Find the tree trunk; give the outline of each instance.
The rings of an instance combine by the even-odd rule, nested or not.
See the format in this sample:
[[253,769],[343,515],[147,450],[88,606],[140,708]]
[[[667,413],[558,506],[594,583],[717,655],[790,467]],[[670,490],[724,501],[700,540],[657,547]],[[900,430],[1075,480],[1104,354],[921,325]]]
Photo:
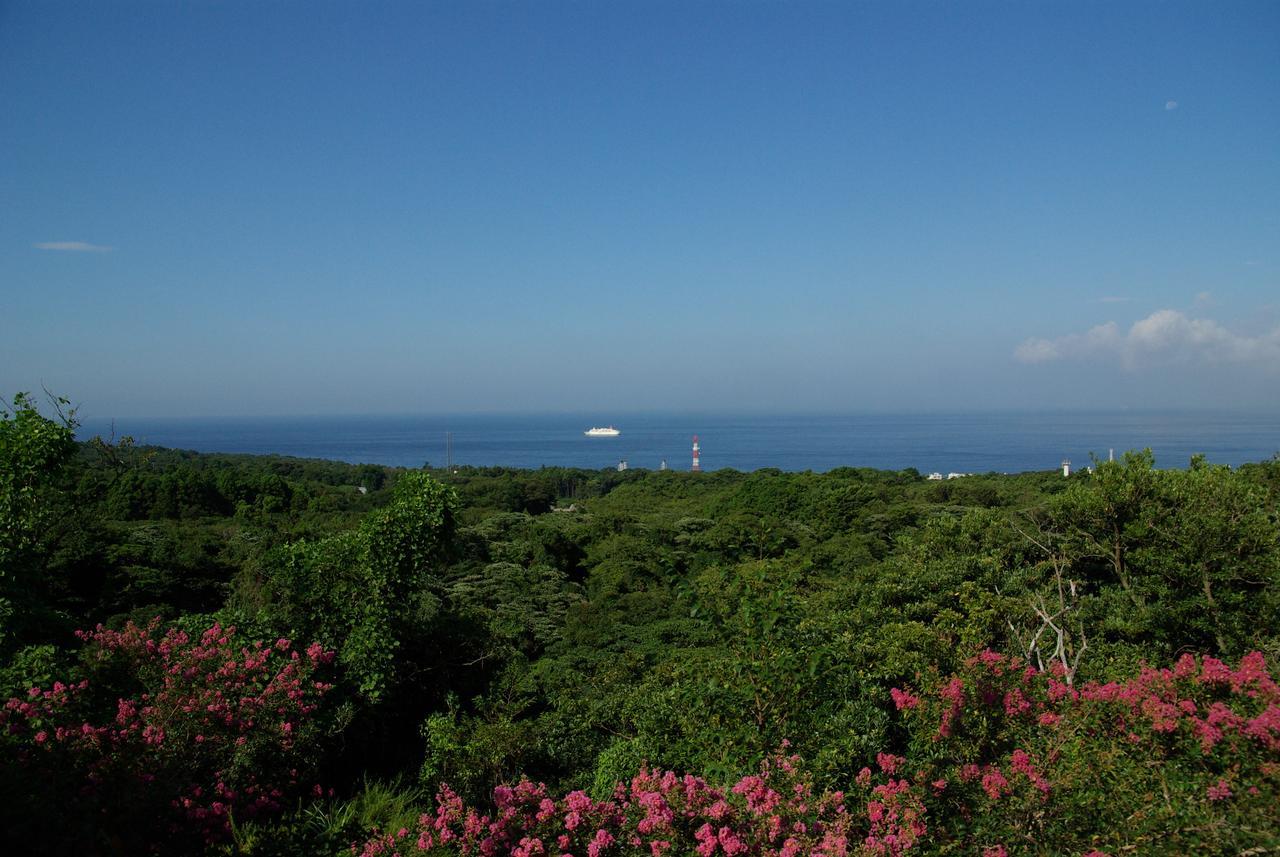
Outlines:
[[1221,631],[1220,611],[1212,593],[1210,578],[1207,569],[1201,568],[1201,574],[1204,594],[1214,626],[1214,633],[1219,655],[1225,654],[1227,647]]

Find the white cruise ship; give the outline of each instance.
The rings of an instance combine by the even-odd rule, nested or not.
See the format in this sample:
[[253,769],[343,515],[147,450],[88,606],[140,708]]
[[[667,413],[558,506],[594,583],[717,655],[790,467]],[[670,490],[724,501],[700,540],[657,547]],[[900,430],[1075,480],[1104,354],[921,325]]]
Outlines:
[[620,435],[620,430],[612,426],[605,427],[593,427],[583,433],[589,437],[615,437]]

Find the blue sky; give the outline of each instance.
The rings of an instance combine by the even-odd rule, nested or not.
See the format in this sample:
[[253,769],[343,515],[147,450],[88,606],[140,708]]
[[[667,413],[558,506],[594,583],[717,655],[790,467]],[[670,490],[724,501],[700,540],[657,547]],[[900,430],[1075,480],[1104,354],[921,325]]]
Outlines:
[[1280,379],[1280,3],[1178,3],[9,3],[0,3],[0,392],[46,387],[79,401],[88,416],[591,410],[847,411],[1127,406],[1276,408]]

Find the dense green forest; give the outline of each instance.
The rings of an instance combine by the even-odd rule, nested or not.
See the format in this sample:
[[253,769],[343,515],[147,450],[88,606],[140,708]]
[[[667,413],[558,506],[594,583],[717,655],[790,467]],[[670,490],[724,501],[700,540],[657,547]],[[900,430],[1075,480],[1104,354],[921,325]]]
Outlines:
[[0,808],[0,834],[25,853],[72,854],[900,854],[1262,854],[1280,850],[1280,514],[1280,457],[1233,469],[1202,461],[1158,463],[1139,450],[1065,479],[1058,471],[929,481],[916,472],[842,468],[825,473],[459,469],[413,470],[276,457],[201,454],[74,436],[74,419],[19,396],[0,419]]

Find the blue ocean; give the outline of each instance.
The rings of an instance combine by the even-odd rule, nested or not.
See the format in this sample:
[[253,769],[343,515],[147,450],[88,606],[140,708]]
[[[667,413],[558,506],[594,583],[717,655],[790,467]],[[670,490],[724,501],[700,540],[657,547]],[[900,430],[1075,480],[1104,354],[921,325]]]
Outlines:
[[[452,464],[481,466],[605,468],[625,461],[634,468],[690,469],[692,436],[700,438],[702,470],[778,468],[789,471],[823,471],[845,466],[965,473],[1042,471],[1059,468],[1065,458],[1078,468],[1089,464],[1091,455],[1105,459],[1110,450],[1152,448],[1158,467],[1184,467],[1193,454],[1204,454],[1210,462],[1234,465],[1267,459],[1280,452],[1280,414],[1181,412],[1012,412],[972,414],[752,415],[702,414],[599,414],[135,419],[116,419],[115,436],[132,435],[137,442],[207,452],[271,454],[412,467]],[[618,438],[585,438],[585,429],[612,424],[622,431]],[[111,422],[87,419],[79,435],[111,434]]]

